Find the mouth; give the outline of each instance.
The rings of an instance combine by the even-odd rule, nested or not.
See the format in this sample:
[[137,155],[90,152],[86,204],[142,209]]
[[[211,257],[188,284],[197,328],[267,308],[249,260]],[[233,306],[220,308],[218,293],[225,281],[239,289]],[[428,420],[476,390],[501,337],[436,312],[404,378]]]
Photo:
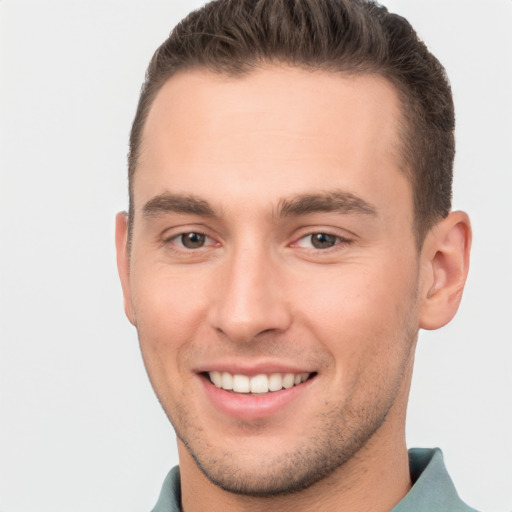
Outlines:
[[251,395],[262,395],[269,394],[280,391],[284,389],[290,389],[300,385],[316,376],[316,372],[310,373],[305,372],[299,373],[282,373],[260,374],[252,376],[241,374],[235,374],[225,371],[212,371],[202,373],[214,386],[220,389],[237,393]]
[[267,373],[260,365],[259,370],[245,371],[241,368],[237,371],[229,371],[220,368],[215,370],[205,369],[198,374],[203,384],[205,395],[216,410],[228,418],[234,418],[238,420],[249,421],[281,417],[285,414],[294,415],[298,407],[309,406],[315,401],[314,394],[310,391],[314,386],[318,372],[287,371],[283,368],[281,372],[276,368],[269,368]]

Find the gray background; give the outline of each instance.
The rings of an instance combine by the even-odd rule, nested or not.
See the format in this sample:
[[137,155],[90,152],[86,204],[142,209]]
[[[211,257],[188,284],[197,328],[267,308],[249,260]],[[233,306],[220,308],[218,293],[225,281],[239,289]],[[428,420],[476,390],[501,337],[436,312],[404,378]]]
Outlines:
[[[0,4],[0,506],[1,512],[91,512],[150,510],[166,473],[177,460],[174,436],[149,387],[140,358],[135,332],[124,318],[114,256],[114,213],[127,207],[125,168],[128,134],[144,72],[152,52],[181,17],[201,2],[153,1],[44,1],[2,0]],[[442,331],[421,333],[408,422],[409,446],[442,446],[450,472],[462,497],[476,508],[492,512],[512,511],[512,344],[509,325],[512,316],[511,105],[512,0],[430,1],[393,0],[385,4],[407,17],[446,67],[452,81],[458,117],[455,206],[471,213],[475,235],[472,268],[459,316]]]

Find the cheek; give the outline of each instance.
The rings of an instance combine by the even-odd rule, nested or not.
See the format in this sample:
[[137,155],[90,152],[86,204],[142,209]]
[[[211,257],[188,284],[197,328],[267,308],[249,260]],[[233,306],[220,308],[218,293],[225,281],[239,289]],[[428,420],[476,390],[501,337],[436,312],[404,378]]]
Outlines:
[[132,279],[133,301],[138,323],[143,322],[150,325],[145,326],[156,334],[161,331],[167,337],[171,332],[174,338],[183,338],[187,331],[204,309],[205,305],[205,283],[203,277],[188,271],[177,271],[165,264],[148,264],[139,266],[139,272],[134,272]]
[[379,264],[362,266],[340,267],[322,278],[312,278],[306,287],[309,291],[308,295],[303,297],[303,306],[301,310],[302,321],[334,357],[337,365],[356,367],[364,366],[366,360],[374,360],[377,356],[389,359],[390,355],[399,352],[397,342],[408,343],[411,333],[414,329],[414,316],[417,275],[409,260],[408,269],[400,268],[400,262],[393,263],[380,260]]
[[204,327],[204,291],[201,285],[191,279],[185,278],[172,274],[166,268],[158,271],[134,273],[132,277],[132,295],[141,350],[147,371],[156,389],[159,383],[180,381],[179,372],[184,366],[181,362],[188,348],[199,335],[198,331]]

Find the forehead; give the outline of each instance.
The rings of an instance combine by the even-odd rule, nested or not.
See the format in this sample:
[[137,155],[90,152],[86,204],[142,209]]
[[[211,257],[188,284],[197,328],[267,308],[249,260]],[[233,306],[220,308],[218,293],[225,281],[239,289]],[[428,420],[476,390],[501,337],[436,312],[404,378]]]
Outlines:
[[212,178],[222,181],[229,190],[243,193],[248,182],[252,184],[252,197],[258,190],[267,197],[271,191],[285,189],[292,194],[327,187],[333,176],[348,177],[348,188],[341,182],[336,186],[351,189],[350,178],[357,174],[358,182],[386,181],[386,177],[395,179],[400,166],[399,146],[400,105],[394,86],[378,75],[352,75],[279,66],[269,66],[239,77],[232,77],[201,70],[184,71],[171,78],[160,90],[152,105],[143,131],[139,163],[134,181],[135,198],[158,192],[147,186],[156,183],[179,192],[188,192],[193,183],[195,190],[208,195]]

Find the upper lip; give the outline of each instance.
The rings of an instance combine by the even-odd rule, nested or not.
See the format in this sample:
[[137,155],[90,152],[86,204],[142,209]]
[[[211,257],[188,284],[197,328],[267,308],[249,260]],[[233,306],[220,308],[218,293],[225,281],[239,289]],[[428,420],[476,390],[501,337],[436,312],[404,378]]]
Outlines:
[[239,374],[249,376],[254,376],[263,374],[284,373],[282,374],[291,373],[295,374],[306,373],[311,373],[315,371],[304,366],[300,366],[293,364],[281,362],[271,361],[266,362],[262,361],[255,363],[225,361],[227,362],[216,362],[201,364],[193,370],[198,373],[204,373],[213,371],[226,372],[233,374]]

